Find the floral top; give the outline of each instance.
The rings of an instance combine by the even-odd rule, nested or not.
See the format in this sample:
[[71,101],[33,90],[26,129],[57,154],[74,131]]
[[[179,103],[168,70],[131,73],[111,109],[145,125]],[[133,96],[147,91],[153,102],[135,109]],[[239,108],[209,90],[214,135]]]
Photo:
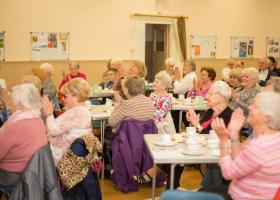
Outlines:
[[172,101],[170,96],[169,95],[159,96],[157,94],[153,93],[150,96],[150,97],[153,102],[156,109],[154,113],[154,119],[157,124],[159,122],[167,116],[168,112],[170,112],[172,107]]
[[83,106],[78,106],[68,110],[64,113],[55,119],[52,115],[46,118],[46,124],[48,131],[48,135],[53,156],[56,164],[64,153],[74,141],[74,140],[91,132],[92,127],[91,126],[91,117],[90,112],[87,107]]

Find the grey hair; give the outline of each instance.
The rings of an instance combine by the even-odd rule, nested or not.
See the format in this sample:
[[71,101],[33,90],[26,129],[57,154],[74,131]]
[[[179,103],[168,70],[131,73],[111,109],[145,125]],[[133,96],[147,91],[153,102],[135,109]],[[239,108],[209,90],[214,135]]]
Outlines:
[[40,94],[38,90],[33,84],[29,83],[24,83],[13,87],[12,90],[11,97],[14,104],[18,106],[18,105],[22,106],[26,109],[34,110],[37,109],[41,109],[42,105],[42,102]]
[[39,68],[46,73],[50,73],[48,74],[52,75],[54,71],[54,68],[52,64],[48,63],[44,63],[40,65]]
[[275,92],[260,92],[262,93],[258,93],[255,98],[255,101],[258,102],[258,106],[259,106],[261,111],[263,114],[271,117],[271,120],[267,123],[268,127],[269,127],[275,130],[279,130],[280,128],[280,94]]
[[72,66],[74,66],[78,68],[79,69],[80,69],[80,65],[78,61],[72,61],[69,63],[69,67]]
[[256,68],[252,67],[247,68],[243,69],[242,74],[243,75],[245,74],[251,76],[254,80],[256,85],[259,81],[259,72]]
[[159,79],[164,87],[166,88],[164,89],[170,88],[172,83],[172,80],[169,74],[165,71],[161,71],[155,75],[155,78]]
[[167,58],[165,61],[165,65],[173,65],[173,67],[176,63],[176,61],[172,58]]
[[231,98],[232,92],[231,88],[230,87],[226,82],[222,81],[216,81],[211,87],[211,89],[213,89],[218,93],[225,98],[226,102],[227,101]]
[[196,69],[196,63],[193,61],[191,60],[187,61],[187,59],[184,63],[184,65],[190,65],[192,67],[192,71],[195,71]]

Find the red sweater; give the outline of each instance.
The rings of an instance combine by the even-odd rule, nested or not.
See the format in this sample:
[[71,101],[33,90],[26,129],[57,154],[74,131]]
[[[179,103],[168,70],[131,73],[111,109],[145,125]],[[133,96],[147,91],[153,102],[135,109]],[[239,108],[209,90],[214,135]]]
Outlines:
[[59,87],[59,91],[61,89],[63,85],[71,80],[71,79],[76,78],[82,78],[86,80],[86,74],[85,74],[78,72],[79,73],[75,76],[71,75],[72,74],[67,74],[66,76],[62,81]]
[[32,157],[32,155],[42,147],[48,143],[45,126],[43,120],[39,118],[32,119],[28,119],[20,120],[9,125],[4,128],[0,129],[0,168],[10,172],[22,172],[25,168],[29,161]]

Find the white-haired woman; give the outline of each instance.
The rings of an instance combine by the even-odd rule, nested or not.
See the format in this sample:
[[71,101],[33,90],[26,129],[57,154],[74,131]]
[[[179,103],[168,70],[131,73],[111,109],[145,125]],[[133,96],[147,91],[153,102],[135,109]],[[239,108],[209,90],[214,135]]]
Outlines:
[[222,119],[217,118],[212,123],[212,127],[218,135],[220,140],[220,145],[221,157],[219,163],[221,167],[223,176],[227,179],[232,180],[228,192],[232,199],[273,199],[274,196],[280,184],[280,161],[279,157],[280,147],[280,135],[279,131],[280,127],[280,96],[278,93],[270,92],[264,92],[257,94],[249,108],[249,113],[247,121],[253,129],[256,135],[251,139],[242,144],[240,142],[239,133],[245,120],[245,117],[242,109],[236,109],[233,114],[231,120],[227,129]]
[[42,84],[43,94],[48,96],[51,101],[55,104],[55,108],[60,109],[58,100],[57,96],[57,92],[56,88],[52,79],[52,76],[54,72],[54,68],[52,64],[48,63],[44,63],[39,66],[39,68],[42,70],[43,76]]
[[[209,108],[201,119],[198,114],[197,115],[193,109],[189,109],[186,115],[187,119],[193,126],[197,128],[197,131],[203,134],[208,134],[211,129],[211,123],[214,119],[218,117],[223,119],[226,125],[228,125],[233,111],[228,107],[228,102],[231,96],[231,88],[226,82],[222,81],[217,81],[210,87],[209,91],[206,96],[205,99]],[[227,186],[228,182],[223,179],[221,175],[219,166],[215,164],[209,164],[206,170],[206,172],[201,184],[204,186]]]
[[19,179],[21,174],[28,164],[33,154],[48,143],[45,126],[41,116],[41,111],[42,103],[40,94],[36,87],[32,84],[28,83],[24,83],[13,87],[10,96],[11,104],[15,110],[9,118],[7,122],[1,127],[0,132],[0,186],[13,186]]
[[232,95],[232,99],[229,105],[233,110],[239,107],[243,109],[245,116],[249,115],[248,114],[248,107],[252,102],[254,98],[260,91],[260,86],[258,85],[259,79],[259,73],[257,69],[252,67],[250,68],[245,68],[242,72],[242,81],[241,86],[242,84],[243,89],[235,93],[233,97]]
[[56,164],[64,153],[73,142],[74,140],[91,132],[91,117],[90,113],[88,109],[84,103],[89,97],[90,93],[90,86],[84,79],[80,78],[74,78],[65,84],[61,90],[63,94],[64,102],[66,108],[68,108],[65,112],[58,117],[54,119],[53,112],[54,106],[50,100],[46,96],[42,99],[44,104],[43,109],[46,119],[46,124],[52,152]]
[[176,69],[175,70],[176,61],[172,58],[167,58],[165,61],[166,71],[170,76],[173,80],[174,78],[174,77]]
[[170,114],[170,113],[172,106],[172,100],[167,91],[170,87],[172,83],[172,80],[168,73],[164,71],[162,71],[155,75],[155,80],[153,85],[153,89],[154,91],[150,96],[154,104],[156,111],[155,109],[154,115],[154,119],[159,129],[159,133],[164,132],[164,133],[171,132],[176,133],[172,118]]

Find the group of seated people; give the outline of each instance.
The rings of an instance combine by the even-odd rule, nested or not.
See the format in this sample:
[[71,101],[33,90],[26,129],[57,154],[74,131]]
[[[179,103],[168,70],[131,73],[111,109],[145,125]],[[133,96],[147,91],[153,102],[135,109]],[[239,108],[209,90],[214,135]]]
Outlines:
[[[196,63],[192,61],[185,61],[182,69],[183,77],[173,58],[166,59],[166,70],[158,72],[155,76],[153,84],[153,91],[149,96],[145,95],[145,78],[147,74],[147,68],[142,61],[133,61],[130,67],[126,71],[121,59],[110,59],[103,75],[102,87],[114,90],[114,110],[107,121],[113,132],[112,141],[113,169],[112,179],[124,192],[138,190],[135,185],[144,184],[151,182],[152,170],[152,160],[143,141],[143,134],[152,133],[178,133],[178,113],[172,110],[172,96],[170,92],[190,98],[199,96],[205,99],[208,110],[199,113],[192,109],[187,110],[185,116],[187,126],[194,126],[200,134],[209,134],[209,130],[214,130],[219,137],[221,157],[218,164],[208,164],[202,181],[200,190],[220,194],[226,199],[272,199],[280,185],[280,158],[278,154],[280,138],[279,130],[280,126],[280,78],[276,60],[272,57],[259,59],[259,70],[252,67],[245,67],[244,63],[230,59],[222,72],[222,80],[215,81],[216,75],[215,69],[211,67],[202,67],[198,78],[196,71]],[[23,181],[22,177],[28,177],[29,165],[34,162],[34,156],[49,144],[53,166],[51,175],[56,176],[57,170],[59,179],[50,183],[52,187],[48,192],[57,194],[57,199],[70,199],[77,195],[85,199],[91,195],[100,200],[102,196],[97,176],[97,166],[101,159],[102,148],[98,139],[93,135],[91,114],[84,102],[90,98],[91,88],[86,79],[86,75],[78,71],[80,67],[78,62],[71,62],[69,66],[69,74],[63,73],[63,78],[59,87],[59,95],[52,79],[54,68],[51,64],[47,63],[31,69],[31,73],[22,78],[21,83],[10,88],[4,86],[1,79],[0,118],[1,122],[0,137],[0,188],[14,196],[19,187],[18,183]],[[163,165],[158,167],[156,172],[159,182],[167,179],[167,189],[170,181],[170,165]],[[184,168],[179,165],[175,167],[174,188],[178,188],[180,184],[180,178]],[[138,134],[126,136],[122,135],[129,130],[134,130]],[[60,116],[54,111],[64,106],[64,111]],[[245,131],[247,135],[246,141],[241,141],[240,135]],[[119,142],[133,142],[135,150],[125,144]],[[125,177],[117,172],[128,167]],[[125,163],[120,152],[128,156]],[[128,161],[132,161],[133,165],[129,170]],[[132,155],[128,155],[124,147],[128,149]],[[126,186],[124,178],[129,179]]]

